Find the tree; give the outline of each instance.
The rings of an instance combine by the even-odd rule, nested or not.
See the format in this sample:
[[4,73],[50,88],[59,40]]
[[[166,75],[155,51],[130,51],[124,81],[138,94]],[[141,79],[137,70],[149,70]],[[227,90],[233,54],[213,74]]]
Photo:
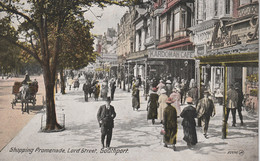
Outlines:
[[70,20],[69,24],[73,24],[74,25],[69,25],[64,28],[64,33],[62,47],[62,51],[59,58],[59,68],[61,80],[61,90],[62,94],[65,94],[65,83],[63,77],[63,69],[76,69],[74,70],[80,69],[86,66],[91,62],[95,62],[97,54],[99,53],[93,52],[94,48],[93,49],[94,39],[92,34],[91,36],[90,29],[94,27],[92,23],[88,21],[78,20],[73,17],[68,20],[69,22]]
[[[105,7],[105,5],[110,5],[114,4],[122,6],[131,5],[139,3],[139,0],[114,0],[116,1],[108,0],[34,0],[29,0],[25,1],[15,0],[9,0],[9,2],[5,1],[0,1],[0,12],[4,12],[13,19],[17,19],[18,25],[19,39],[12,39],[12,36],[4,26],[0,26],[5,31],[1,32],[0,37],[15,45],[34,57],[41,66],[43,70],[44,84],[45,82],[46,102],[46,131],[57,130],[63,128],[57,123],[56,116],[54,97],[55,76],[56,76],[57,67],[61,51],[62,38],[64,29],[69,24],[68,19],[73,16],[84,19],[83,14],[86,10],[82,7],[89,7],[96,4],[100,7]],[[51,37],[53,43],[50,46],[50,41]],[[54,38],[52,38],[53,34]]]

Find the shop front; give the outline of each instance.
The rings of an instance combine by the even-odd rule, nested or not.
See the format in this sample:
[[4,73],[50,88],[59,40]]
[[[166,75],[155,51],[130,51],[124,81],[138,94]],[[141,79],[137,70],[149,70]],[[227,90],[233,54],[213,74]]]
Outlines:
[[203,55],[197,55],[196,58],[199,62],[200,76],[200,86],[205,85],[211,92],[213,99],[223,105],[223,117],[222,138],[226,138],[227,132],[227,122],[225,119],[227,112],[227,92],[230,86],[235,84],[239,85],[243,92],[245,99],[245,106],[256,112],[258,111],[258,78],[259,68],[258,63],[259,57],[258,48],[258,17],[253,15],[241,18],[228,22],[223,23],[221,20],[215,23],[214,30],[211,40],[206,47],[206,53]]

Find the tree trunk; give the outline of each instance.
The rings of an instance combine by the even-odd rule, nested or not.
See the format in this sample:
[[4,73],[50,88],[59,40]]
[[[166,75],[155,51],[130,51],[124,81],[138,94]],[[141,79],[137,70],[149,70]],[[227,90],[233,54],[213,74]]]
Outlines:
[[43,72],[45,86],[46,98],[46,129],[45,127],[44,131],[53,131],[58,130],[63,128],[57,123],[57,121],[56,116],[54,92],[55,82],[55,76],[53,79],[53,75],[56,75],[50,72],[49,68],[45,66],[43,69],[44,74]]
[[60,78],[61,92],[63,94],[65,94],[65,82],[63,73],[63,69],[61,69],[60,72]]

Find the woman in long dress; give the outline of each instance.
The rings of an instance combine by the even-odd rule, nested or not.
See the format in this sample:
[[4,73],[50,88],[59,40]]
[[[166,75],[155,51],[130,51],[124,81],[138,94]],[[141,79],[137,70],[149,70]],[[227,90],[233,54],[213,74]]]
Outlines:
[[172,105],[173,106],[176,108],[177,112],[177,117],[179,117],[181,112],[180,103],[181,99],[181,95],[180,94],[177,90],[178,89],[173,88],[172,90],[172,94],[170,96],[172,99],[173,100]]
[[140,107],[140,100],[139,93],[139,89],[134,83],[132,91],[132,104],[133,110],[138,110]]
[[163,120],[165,134],[164,135],[164,146],[167,147],[169,146],[167,145],[173,145],[173,150],[176,151],[176,147],[175,146],[177,138],[177,112],[175,108],[171,105],[172,101],[173,101],[171,97],[169,97],[166,102],[167,104],[167,106],[164,111],[164,122]]
[[159,95],[155,92],[157,92],[157,89],[156,88],[152,88],[152,92],[150,94],[148,102],[148,112],[147,119],[150,120],[150,119],[152,120],[152,124],[156,123],[155,122],[155,119],[157,119],[157,115],[158,115],[157,111],[158,105],[158,101]]
[[191,97],[188,97],[186,100],[186,101],[188,104],[188,106],[184,108],[180,115],[183,119],[182,124],[183,128],[184,136],[183,140],[187,142],[187,146],[190,148],[192,148],[193,145],[196,145],[197,141],[196,124],[195,120],[196,116],[197,116],[195,107],[192,106],[192,102],[193,102]]
[[167,106],[166,102],[168,98],[167,94],[166,96],[166,91],[165,89],[161,89],[161,93],[160,91],[161,95],[159,97],[158,101],[159,105],[158,112],[158,120],[162,122],[161,123],[163,122],[163,114],[164,110]]

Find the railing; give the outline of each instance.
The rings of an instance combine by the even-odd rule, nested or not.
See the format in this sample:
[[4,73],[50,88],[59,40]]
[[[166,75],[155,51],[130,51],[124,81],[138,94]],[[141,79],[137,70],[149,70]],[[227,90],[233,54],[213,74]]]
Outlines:
[[258,15],[258,6],[259,6],[258,2],[252,2],[254,3],[247,4],[239,7],[238,10],[238,16],[241,17],[254,14],[257,15]]

